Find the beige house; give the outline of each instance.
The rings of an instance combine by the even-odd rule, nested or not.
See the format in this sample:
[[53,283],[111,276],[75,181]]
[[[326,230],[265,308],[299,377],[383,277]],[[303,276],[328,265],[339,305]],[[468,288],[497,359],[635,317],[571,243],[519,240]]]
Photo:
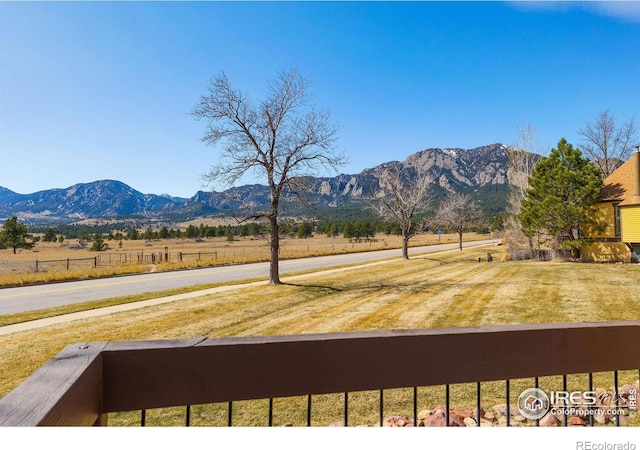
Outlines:
[[604,180],[603,187],[599,197],[599,202],[594,208],[594,215],[597,220],[607,226],[603,228],[586,227],[584,231],[585,237],[594,239],[593,243],[584,245],[581,250],[582,257],[586,260],[604,262],[640,262],[640,152],[635,152],[628,161],[627,161]]

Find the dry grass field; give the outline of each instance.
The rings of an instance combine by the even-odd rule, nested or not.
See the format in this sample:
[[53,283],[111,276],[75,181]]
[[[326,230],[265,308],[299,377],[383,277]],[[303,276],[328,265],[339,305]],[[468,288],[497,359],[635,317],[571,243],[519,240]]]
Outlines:
[[[501,247],[490,247],[497,257],[493,263],[478,263],[477,258],[486,254],[487,247],[425,255],[408,261],[394,260],[377,264],[285,278],[283,285],[238,288],[234,291],[140,309],[133,313],[122,313],[1,336],[0,365],[3,369],[0,379],[0,396],[7,393],[68,344],[75,342],[296,334],[372,330],[536,323],[625,320],[640,320],[640,265],[515,261],[501,261]],[[377,423],[377,392],[363,392],[350,395],[350,425]],[[274,424],[305,425],[306,397],[275,400]],[[343,395],[314,396],[313,425],[324,426],[341,419]],[[234,403],[234,425],[265,426],[267,401]],[[192,408],[192,425],[226,426],[226,405],[200,405]],[[385,390],[385,415],[411,415],[412,389]],[[184,420],[184,409],[161,409],[147,412],[147,425],[181,425]],[[475,402],[475,385],[454,385],[451,389],[451,407],[473,409]],[[422,387],[418,394],[419,409],[430,409],[444,403],[444,387]],[[504,381],[482,384],[482,404],[487,407],[504,402]],[[110,424],[124,426],[138,424],[139,412],[110,415]],[[587,375],[568,376],[569,390],[586,390]],[[594,374],[594,385],[609,388],[613,385],[613,373]],[[543,377],[540,381],[542,389],[560,389],[562,377]],[[533,380],[512,380],[512,403],[523,388],[532,386]],[[634,383],[638,378],[638,370],[620,372],[620,383]],[[629,347],[611,351],[636,351],[637,343],[629,343]],[[631,425],[640,425],[637,419]]]
[[[74,248],[75,242],[61,244],[40,242],[31,250],[23,250],[14,256],[11,250],[0,250],[0,287],[77,279],[82,279],[154,271],[163,271],[197,267],[265,261],[269,259],[269,244],[267,238],[244,237],[228,243],[225,238],[208,238],[198,241],[191,239],[157,240],[149,241],[133,240],[113,241],[106,241],[110,248],[103,252],[90,251],[91,242],[84,248]],[[380,234],[373,240],[356,242],[347,238],[318,236],[306,239],[286,238],[281,241],[281,258],[285,259],[395,248],[401,248],[401,237]],[[429,245],[439,242],[436,234],[419,234],[410,241],[411,246]],[[441,243],[457,242],[457,235],[441,235]],[[465,240],[487,239],[487,235],[465,234]],[[166,253],[170,257],[168,262],[164,260]]]

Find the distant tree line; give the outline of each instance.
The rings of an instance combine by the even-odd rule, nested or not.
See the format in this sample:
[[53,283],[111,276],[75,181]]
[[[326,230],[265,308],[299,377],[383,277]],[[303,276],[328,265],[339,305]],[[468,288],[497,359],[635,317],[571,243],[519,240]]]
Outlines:
[[[247,237],[260,238],[268,236],[270,226],[266,223],[252,222],[235,225],[198,225],[191,224],[185,229],[147,226],[143,229],[126,224],[96,225],[61,225],[54,227],[30,227],[29,232],[42,235],[41,240],[45,242],[63,242],[67,240],[79,240],[91,242],[99,242],[95,249],[104,248],[103,241],[140,240],[183,239],[225,238],[230,241],[236,238]],[[364,218],[352,220],[297,220],[289,218],[282,220],[279,229],[281,238],[298,238],[302,239],[318,235],[330,237],[342,237],[350,239],[371,239],[378,233],[389,235],[401,235],[400,223],[374,218]],[[425,226],[423,216],[415,219],[415,229],[436,232],[436,228],[431,229]],[[488,232],[487,226],[480,225],[471,231]],[[455,230],[442,229],[446,234]],[[495,228],[500,226],[501,222],[497,220]]]

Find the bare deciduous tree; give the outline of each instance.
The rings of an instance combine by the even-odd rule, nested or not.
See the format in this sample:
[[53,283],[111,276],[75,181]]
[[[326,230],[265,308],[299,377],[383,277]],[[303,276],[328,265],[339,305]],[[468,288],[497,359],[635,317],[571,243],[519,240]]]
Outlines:
[[537,139],[537,128],[529,124],[523,124],[522,127],[517,127],[518,141],[507,151],[508,163],[508,169],[510,178],[508,199],[508,212],[517,215],[519,212],[521,200],[525,197],[528,186],[528,179],[536,163],[540,158],[539,153],[541,147]]
[[482,212],[478,204],[468,195],[451,191],[446,197],[439,206],[434,217],[431,222],[435,225],[448,229],[457,233],[459,237],[459,248],[462,252],[462,244],[463,232],[469,229],[470,227],[479,225],[482,217]]
[[415,233],[414,219],[416,214],[424,210],[429,205],[428,192],[428,179],[424,177],[409,177],[406,173],[404,179],[399,170],[395,167],[387,168],[380,178],[381,188],[371,202],[371,208],[376,215],[384,219],[397,222],[399,224],[402,236],[402,259],[409,259],[408,252],[408,244],[410,239]]
[[[533,241],[531,237],[524,234],[518,216],[520,212],[522,202],[526,197],[526,193],[529,186],[529,178],[535,165],[540,159],[541,146],[537,138],[537,128],[530,124],[525,124],[516,128],[518,137],[517,141],[507,152],[508,159],[509,189],[507,197],[507,202],[505,227],[508,233],[507,240],[507,246],[510,254],[525,251],[524,257],[533,257]],[[528,250],[521,249],[523,241],[528,243]]]
[[585,154],[600,168],[604,178],[610,175],[618,166],[621,161],[623,162],[628,159],[634,146],[640,142],[637,135],[638,131],[638,125],[634,116],[629,121],[625,122],[620,126],[617,125],[617,119],[611,114],[609,108],[600,112],[592,123],[586,123],[584,128],[579,130],[578,134],[584,137],[585,141],[584,150]]
[[344,156],[337,151],[334,146],[338,128],[330,119],[330,112],[326,110],[318,111],[311,104],[307,81],[295,70],[283,72],[269,85],[265,100],[254,103],[248,95],[232,88],[226,75],[222,73],[214,78],[209,86],[207,95],[202,96],[192,113],[197,119],[206,120],[208,126],[201,140],[210,145],[221,143],[219,162],[202,177],[208,183],[232,185],[247,172],[255,171],[263,175],[270,189],[270,205],[268,212],[252,214],[252,219],[267,218],[270,225],[270,284],[279,284],[279,243],[278,220],[281,196],[286,189],[295,190],[297,186],[296,180],[315,173],[318,168],[335,169],[346,161]]

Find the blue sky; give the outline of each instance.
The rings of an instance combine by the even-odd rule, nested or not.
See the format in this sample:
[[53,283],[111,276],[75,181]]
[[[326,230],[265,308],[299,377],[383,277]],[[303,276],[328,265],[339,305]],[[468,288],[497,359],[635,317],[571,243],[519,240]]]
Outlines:
[[341,127],[337,145],[351,160],[340,172],[355,173],[389,160],[402,160],[412,153],[430,147],[471,148],[497,142],[512,144],[517,140],[516,128],[527,122],[538,128],[538,141],[548,150],[563,136],[580,148],[577,131],[606,107],[621,121],[640,116],[640,2],[603,3],[513,2],[91,2],[0,2],[0,185],[22,194],[102,179],[118,179],[143,192],[188,197],[204,187],[199,175],[218,159],[216,149],[199,142],[205,126],[189,115],[213,76],[224,70],[234,86],[261,99],[267,82],[283,70],[296,67],[310,82],[317,106],[330,109]]

